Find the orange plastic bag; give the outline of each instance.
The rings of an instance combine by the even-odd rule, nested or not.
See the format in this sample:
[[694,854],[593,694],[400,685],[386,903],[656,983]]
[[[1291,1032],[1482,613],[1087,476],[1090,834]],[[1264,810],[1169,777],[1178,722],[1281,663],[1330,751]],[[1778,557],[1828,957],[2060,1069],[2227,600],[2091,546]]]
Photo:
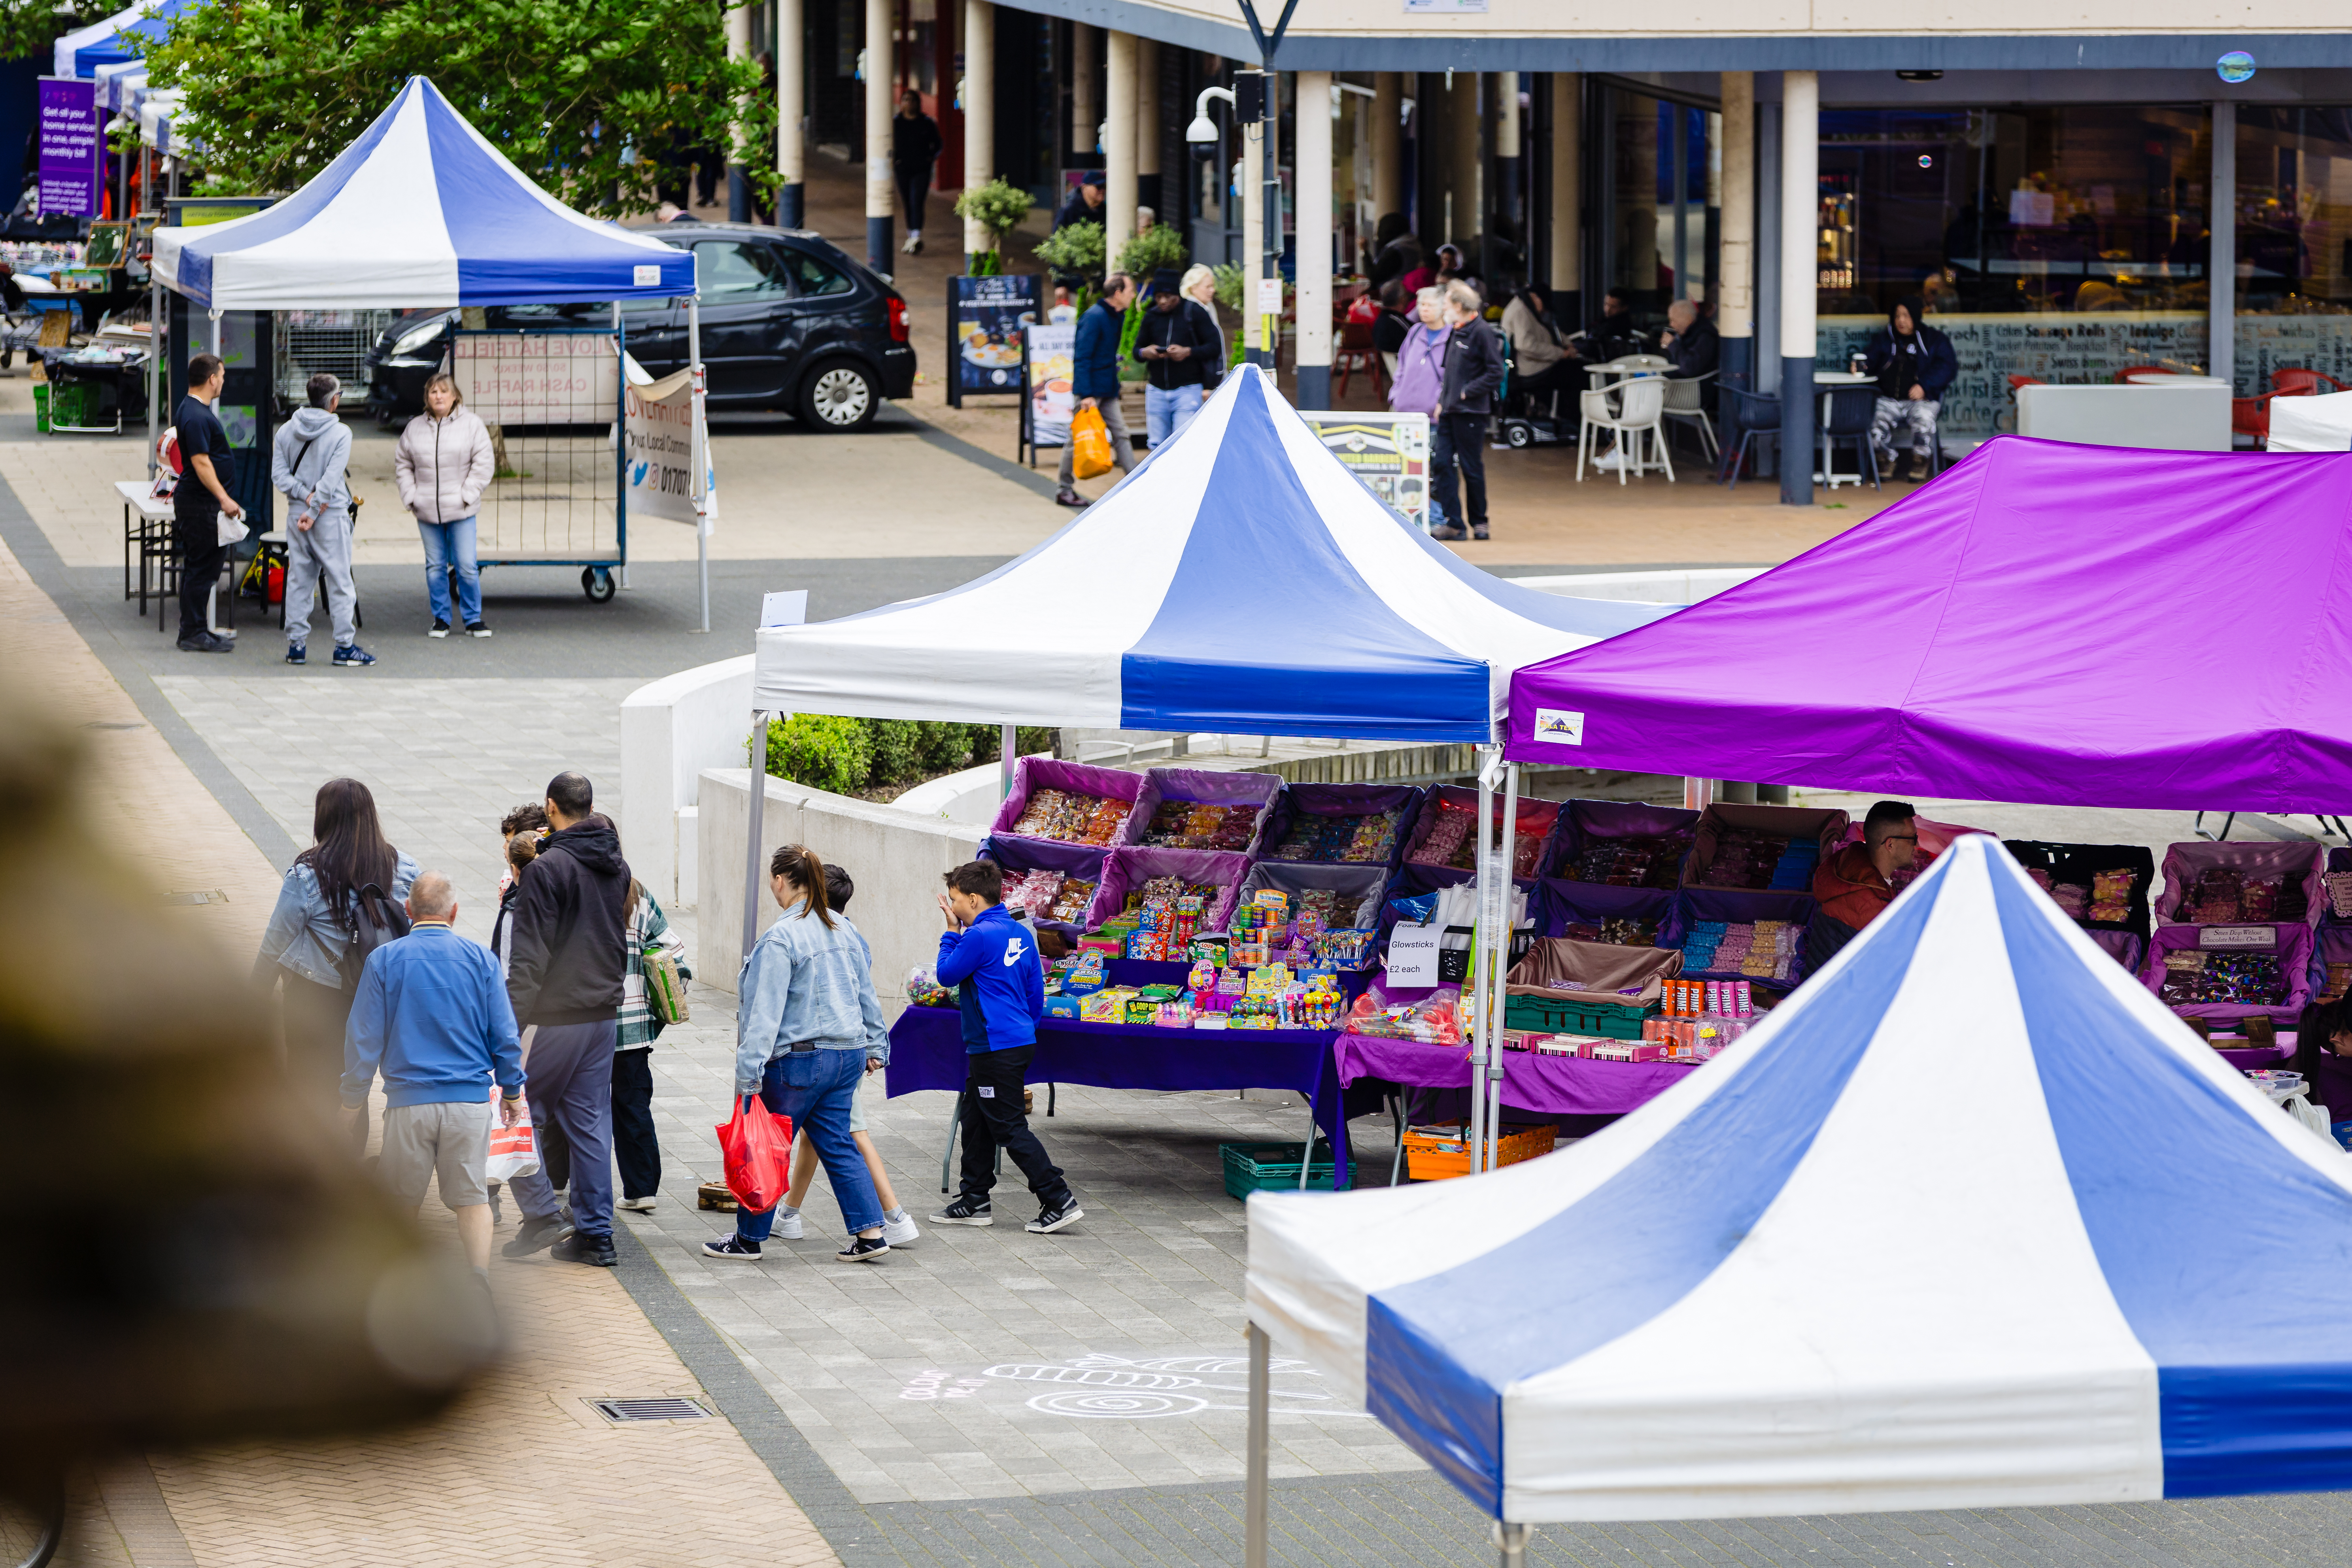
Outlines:
[[764,1212],[774,1208],[788,1189],[793,1126],[789,1117],[769,1111],[758,1096],[742,1097],[730,1122],[715,1129],[724,1156],[724,1180],[744,1211]]
[[1073,447],[1073,471],[1076,478],[1081,479],[1092,479],[1110,471],[1115,465],[1106,423],[1097,408],[1080,408],[1073,415],[1069,437]]

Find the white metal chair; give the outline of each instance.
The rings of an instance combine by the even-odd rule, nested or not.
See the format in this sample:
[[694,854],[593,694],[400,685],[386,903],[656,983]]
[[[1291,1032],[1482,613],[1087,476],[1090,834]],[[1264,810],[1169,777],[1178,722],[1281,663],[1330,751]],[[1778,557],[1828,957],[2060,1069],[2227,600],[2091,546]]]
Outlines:
[[1711,461],[1719,458],[1719,448],[1712,421],[1703,406],[1703,386],[1717,374],[1710,372],[1697,377],[1667,379],[1663,412],[1665,418],[1695,423],[1700,435],[1704,449]]
[[[1612,413],[1610,389],[1592,389],[1581,394],[1582,427],[1579,438],[1578,482],[1581,482],[1596,429],[1613,432],[1620,459],[1616,470],[1622,487],[1629,469],[1646,474],[1652,468],[1662,468],[1671,483],[1675,479],[1663,434],[1662,425],[1667,381],[1653,376],[1621,384],[1614,389],[1618,405]],[[1643,458],[1642,440],[1646,433],[1651,458]]]

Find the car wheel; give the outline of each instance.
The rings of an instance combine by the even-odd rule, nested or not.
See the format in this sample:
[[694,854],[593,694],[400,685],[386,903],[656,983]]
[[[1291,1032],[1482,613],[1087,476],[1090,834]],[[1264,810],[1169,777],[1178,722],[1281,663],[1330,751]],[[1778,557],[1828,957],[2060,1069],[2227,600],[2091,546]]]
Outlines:
[[860,430],[874,422],[880,401],[879,388],[871,371],[849,359],[834,359],[818,363],[802,384],[799,404],[801,418],[813,426],[831,433]]

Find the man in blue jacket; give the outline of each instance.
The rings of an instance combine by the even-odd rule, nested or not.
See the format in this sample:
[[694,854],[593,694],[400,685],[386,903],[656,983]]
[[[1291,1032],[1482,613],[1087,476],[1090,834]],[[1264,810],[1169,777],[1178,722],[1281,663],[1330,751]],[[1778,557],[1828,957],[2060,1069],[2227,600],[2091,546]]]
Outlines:
[[1928,477],[1936,441],[1941,396],[1957,376],[1957,356],[1948,337],[1924,322],[1925,301],[1919,295],[1900,299],[1889,312],[1889,330],[1875,334],[1866,347],[1865,370],[1878,381],[1870,437],[1883,471],[1895,478],[1896,426],[1908,426],[1912,451],[1904,479],[1916,481]]
[[414,879],[407,902],[412,931],[370,953],[354,994],[347,1029],[341,1101],[347,1125],[361,1116],[373,1080],[381,1070],[387,1100],[378,1173],[402,1205],[413,1213],[436,1177],[442,1205],[452,1211],[467,1259],[486,1280],[492,1226],[486,1191],[491,1082],[500,1086],[500,1124],[512,1128],[520,1120],[523,1078],[517,1026],[497,960],[488,948],[454,932],[457,896],[447,876],[426,870]]
[[[1080,316],[1076,325],[1073,365],[1073,391],[1077,409],[1097,409],[1104,419],[1115,462],[1122,474],[1132,468],[1132,443],[1121,414],[1119,399],[1119,349],[1126,312],[1136,293],[1131,277],[1116,271],[1106,278],[1097,302]],[[1065,442],[1058,474],[1057,503],[1080,509],[1090,503],[1074,489],[1074,444]]]
[[969,1065],[961,1123],[963,1148],[960,1194],[953,1203],[931,1216],[936,1223],[988,1226],[993,1224],[991,1198],[998,1148],[1010,1153],[1041,1205],[1041,1213],[1025,1228],[1039,1235],[1058,1231],[1084,1217],[1061,1170],[1054,1165],[1029,1124],[1024,1107],[1025,1068],[1034,1058],[1036,1024],[1045,1013],[1043,965],[1033,932],[1001,905],[1002,870],[992,862],[974,861],[947,872],[940,906],[949,927],[941,935],[935,973],[941,985],[957,985]]

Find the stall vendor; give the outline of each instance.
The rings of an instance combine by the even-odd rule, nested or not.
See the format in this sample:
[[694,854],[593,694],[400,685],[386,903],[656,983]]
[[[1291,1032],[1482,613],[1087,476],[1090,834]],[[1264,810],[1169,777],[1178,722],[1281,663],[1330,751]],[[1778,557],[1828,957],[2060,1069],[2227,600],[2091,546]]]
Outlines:
[[1820,907],[1807,932],[1807,973],[1814,973],[1884,910],[1895,895],[1892,876],[1915,863],[1918,840],[1914,806],[1903,802],[1881,801],[1874,805],[1865,817],[1863,841],[1846,846],[1820,862],[1811,889]]

